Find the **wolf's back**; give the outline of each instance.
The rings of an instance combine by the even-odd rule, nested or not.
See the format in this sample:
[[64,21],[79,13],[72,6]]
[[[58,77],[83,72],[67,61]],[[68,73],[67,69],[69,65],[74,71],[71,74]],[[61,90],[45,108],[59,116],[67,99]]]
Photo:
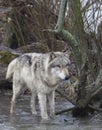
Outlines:
[[14,72],[14,69],[17,59],[13,59],[15,60],[12,60],[8,66],[7,72],[6,75],[6,79],[10,79],[12,76]]

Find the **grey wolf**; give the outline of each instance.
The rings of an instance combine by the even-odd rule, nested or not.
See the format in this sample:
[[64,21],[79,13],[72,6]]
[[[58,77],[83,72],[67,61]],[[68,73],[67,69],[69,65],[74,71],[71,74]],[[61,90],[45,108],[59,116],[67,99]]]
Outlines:
[[41,53],[27,53],[22,55],[10,62],[10,63],[8,66],[7,74],[6,75],[6,79],[9,79],[13,77],[13,94],[11,102],[11,106],[10,113],[14,113],[14,110],[17,97],[19,96],[21,92],[25,90],[27,87],[31,92],[31,106],[32,114],[37,114],[35,107],[35,100],[36,94],[38,97],[39,103],[41,111],[41,117],[44,119],[48,119],[47,107],[46,106],[47,98],[48,98],[50,109],[50,116],[53,116],[55,113],[55,91],[58,86],[62,81],[71,79],[70,78],[69,68],[68,70],[68,68],[71,63],[69,58],[69,54],[65,52],[51,52],[43,54]]

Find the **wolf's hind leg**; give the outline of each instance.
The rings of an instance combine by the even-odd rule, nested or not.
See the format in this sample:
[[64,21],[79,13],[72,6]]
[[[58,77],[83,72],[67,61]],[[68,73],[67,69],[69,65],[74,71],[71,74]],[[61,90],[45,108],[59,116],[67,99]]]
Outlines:
[[47,118],[48,120],[48,117],[46,105],[46,95],[41,93],[38,93],[39,104],[40,106],[41,113],[41,117],[46,120]]
[[31,106],[32,114],[36,115],[37,114],[35,106],[35,103],[36,93],[32,93],[31,98]]
[[11,101],[11,105],[10,112],[11,114],[14,113],[16,101],[17,98],[20,93],[21,89],[21,85],[16,84],[18,85],[17,86],[13,85],[13,95]]

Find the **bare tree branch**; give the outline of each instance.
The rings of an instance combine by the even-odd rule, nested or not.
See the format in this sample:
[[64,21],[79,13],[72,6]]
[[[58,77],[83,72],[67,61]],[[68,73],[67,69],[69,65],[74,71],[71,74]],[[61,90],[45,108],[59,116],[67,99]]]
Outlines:
[[61,0],[60,8],[57,22],[56,29],[60,32],[63,28],[65,17],[66,8],[68,0]]

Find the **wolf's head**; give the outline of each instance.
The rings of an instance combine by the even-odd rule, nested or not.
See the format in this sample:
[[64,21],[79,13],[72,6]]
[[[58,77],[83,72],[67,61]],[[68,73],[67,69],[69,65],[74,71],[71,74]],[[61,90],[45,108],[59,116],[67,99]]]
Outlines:
[[70,78],[69,66],[71,63],[70,59],[69,61],[69,57],[68,53],[61,52],[57,52],[53,53],[53,52],[49,54],[48,64],[47,69],[47,74],[48,74],[46,78],[47,78],[47,82],[50,82],[50,84],[57,84],[62,81],[65,80],[69,80]]

